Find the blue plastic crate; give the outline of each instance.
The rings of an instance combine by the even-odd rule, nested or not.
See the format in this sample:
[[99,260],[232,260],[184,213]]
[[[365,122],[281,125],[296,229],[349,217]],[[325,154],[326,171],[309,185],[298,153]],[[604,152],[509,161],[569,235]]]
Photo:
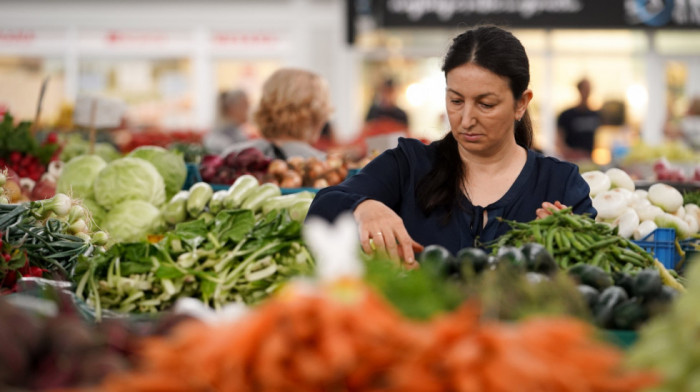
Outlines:
[[632,241],[651,254],[663,264],[666,269],[675,269],[676,265],[681,257],[677,251],[675,243],[676,237],[675,229],[663,228],[658,228],[645,237],[638,241]]

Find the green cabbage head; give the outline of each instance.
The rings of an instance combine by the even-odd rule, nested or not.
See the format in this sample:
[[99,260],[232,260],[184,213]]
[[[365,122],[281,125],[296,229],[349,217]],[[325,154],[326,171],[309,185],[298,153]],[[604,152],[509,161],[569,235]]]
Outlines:
[[79,199],[85,199],[92,198],[93,194],[93,186],[94,182],[101,170],[107,166],[107,162],[98,155],[81,155],[73,158],[64,166],[56,185],[56,192],[70,195],[74,198]]
[[99,174],[94,183],[94,198],[105,209],[110,210],[120,203],[127,200],[142,200],[150,203],[157,207],[165,203],[165,189],[164,180],[155,167],[149,162],[139,158],[125,157],[110,162]]
[[153,164],[163,178],[165,184],[166,198],[168,201],[174,195],[182,189],[187,177],[187,168],[184,160],[181,154],[171,151],[159,146],[141,146],[130,152],[127,156],[146,160]]
[[126,200],[114,206],[105,216],[102,223],[102,229],[108,233],[112,242],[136,242],[146,240],[148,234],[154,234],[160,232],[164,226],[164,222],[160,210],[153,205],[145,201],[139,200]]

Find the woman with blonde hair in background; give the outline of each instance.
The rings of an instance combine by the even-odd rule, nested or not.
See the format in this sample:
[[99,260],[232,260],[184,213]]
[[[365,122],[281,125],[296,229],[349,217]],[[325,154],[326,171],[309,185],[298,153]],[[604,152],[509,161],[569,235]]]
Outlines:
[[256,148],[264,153],[267,157],[285,159],[295,156],[305,158],[314,157],[325,160],[325,153],[311,146],[318,138],[332,111],[327,83],[322,77],[312,72],[300,69],[284,68],[273,73],[264,83],[261,98],[253,117],[263,139],[257,139],[235,144],[227,149],[223,155],[233,152],[237,152],[250,147]]

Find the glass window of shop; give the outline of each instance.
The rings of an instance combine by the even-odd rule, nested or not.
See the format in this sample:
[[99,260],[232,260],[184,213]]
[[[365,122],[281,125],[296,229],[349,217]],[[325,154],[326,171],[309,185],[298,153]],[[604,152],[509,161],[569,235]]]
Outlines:
[[151,129],[182,130],[191,129],[193,122],[191,67],[189,60],[176,58],[159,58],[87,59],[80,59],[78,85],[78,92],[85,94],[98,94],[123,100],[127,106],[126,121],[132,129]]
[[34,121],[42,83],[47,77],[48,79],[42,104],[42,108],[40,124],[54,124],[59,118],[63,104],[64,106],[65,73],[62,59],[58,58],[22,57],[0,57],[0,111],[8,110],[18,120]]

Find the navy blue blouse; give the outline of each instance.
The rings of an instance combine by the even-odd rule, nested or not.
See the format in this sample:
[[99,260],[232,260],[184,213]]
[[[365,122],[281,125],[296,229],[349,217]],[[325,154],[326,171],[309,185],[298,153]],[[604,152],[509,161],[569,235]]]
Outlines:
[[[444,211],[435,210],[429,216],[423,213],[416,199],[415,190],[418,183],[431,169],[436,159],[436,141],[427,146],[415,139],[400,138],[397,147],[386,151],[374,159],[357,174],[348,178],[342,184],[321,189],[312,202],[308,216],[319,216],[331,221],[344,211],[353,211],[359,203],[369,198],[382,202],[396,212],[402,219],[409,234],[414,240],[423,245],[439,244],[454,253],[463,248],[477,246],[497,238],[508,231],[510,227],[507,223],[499,222],[496,217],[523,222],[527,222],[536,218],[536,210],[545,201],[553,202],[558,201],[572,208],[576,214],[589,213],[593,218],[596,214],[589,196],[589,187],[580,174],[576,165],[528,150],[525,166],[511,187],[501,199],[485,207],[472,205],[466,196],[462,196],[459,209],[453,212],[450,220],[444,221]],[[488,218],[485,227],[483,221],[483,210],[487,211]]]

